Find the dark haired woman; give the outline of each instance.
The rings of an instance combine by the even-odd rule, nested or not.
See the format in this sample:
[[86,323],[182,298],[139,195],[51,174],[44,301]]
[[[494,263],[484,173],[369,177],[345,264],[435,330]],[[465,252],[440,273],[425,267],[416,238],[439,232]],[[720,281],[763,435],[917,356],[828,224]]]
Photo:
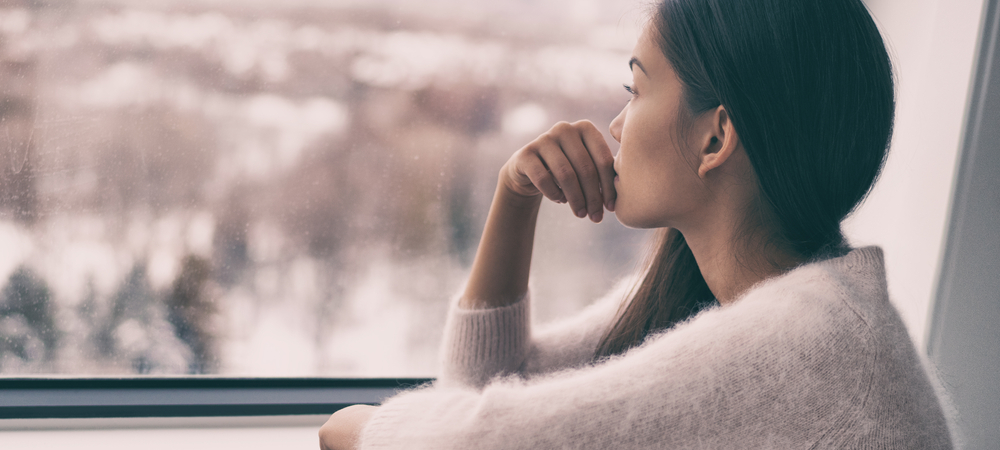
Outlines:
[[[622,145],[615,159],[598,131],[590,122],[561,123],[514,154],[503,168],[468,285],[450,314],[446,330],[444,371],[434,386],[402,394],[377,407],[354,406],[333,415],[320,432],[323,448],[530,449],[559,448],[827,448],[938,449],[952,447],[940,405],[898,314],[888,300],[882,254],[878,248],[848,249],[839,222],[867,195],[883,164],[893,125],[894,101],[891,66],[881,36],[861,0],[667,0],[660,4],[633,51],[631,100],[611,125],[611,133]],[[624,304],[614,294],[569,320],[532,334],[529,324],[528,272],[536,217],[543,198],[569,205],[576,216],[599,222],[606,207],[626,226],[664,229],[657,253]]]

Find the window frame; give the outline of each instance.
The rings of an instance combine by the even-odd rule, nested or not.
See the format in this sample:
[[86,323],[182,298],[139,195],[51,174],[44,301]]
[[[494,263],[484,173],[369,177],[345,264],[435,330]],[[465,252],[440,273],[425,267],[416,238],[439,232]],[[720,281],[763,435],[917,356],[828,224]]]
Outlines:
[[[433,382],[433,378],[323,378],[319,377],[275,378],[257,378],[185,376],[181,377],[0,377],[0,419],[72,419],[284,416],[330,414],[351,404],[377,404],[402,390]],[[968,342],[958,338],[950,349],[948,341],[956,329],[954,309],[971,307],[959,288],[971,289],[985,284],[966,284],[955,281],[973,265],[961,258],[981,240],[960,228],[971,220],[984,220],[997,217],[997,211],[967,206],[977,197],[970,180],[975,155],[982,157],[989,148],[989,141],[982,137],[991,130],[981,126],[995,110],[983,109],[993,84],[989,82],[987,61],[1000,56],[999,34],[1000,8],[998,0],[986,0],[978,61],[966,118],[961,167],[955,179],[955,192],[949,218],[948,242],[939,272],[936,301],[930,316],[926,351],[939,366],[977,376],[984,376],[976,368],[977,361],[990,360],[967,352],[960,362],[953,359],[968,349]],[[982,171],[976,181],[995,183],[996,179]],[[980,338],[987,339],[995,335],[981,334]]]
[[1000,191],[1000,178],[996,175],[1000,166],[1000,132],[994,124],[1000,123],[1000,0],[984,0],[974,67],[964,120],[963,136],[953,185],[943,252],[939,267],[935,299],[929,318],[925,349],[947,393],[954,422],[953,434],[960,436],[964,448],[991,448],[1000,437],[1000,417],[996,413],[1000,407],[1000,374],[995,369],[1000,357],[1000,321],[999,282],[994,269],[1000,265],[996,227],[1000,220],[1000,204],[996,193]]
[[432,378],[247,378],[194,376],[190,377],[62,378],[0,378],[0,419],[132,418],[147,417],[221,417],[299,415],[330,414],[351,404],[377,404],[402,390],[430,383]]

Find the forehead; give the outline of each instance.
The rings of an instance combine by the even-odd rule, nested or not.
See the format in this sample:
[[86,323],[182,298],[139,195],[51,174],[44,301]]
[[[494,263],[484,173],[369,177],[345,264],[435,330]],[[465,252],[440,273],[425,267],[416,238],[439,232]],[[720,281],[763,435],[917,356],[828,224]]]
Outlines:
[[[632,55],[641,65],[642,70],[646,75],[651,76],[657,72],[661,72],[665,70],[670,70],[669,65],[659,46],[659,30],[653,22],[649,20],[644,27],[633,49]],[[633,67],[633,73],[637,68]]]

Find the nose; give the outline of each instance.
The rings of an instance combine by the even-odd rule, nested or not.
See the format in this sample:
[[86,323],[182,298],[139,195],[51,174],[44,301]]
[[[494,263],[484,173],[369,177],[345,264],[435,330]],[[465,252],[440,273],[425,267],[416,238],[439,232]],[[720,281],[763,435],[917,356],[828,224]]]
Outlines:
[[628,104],[626,104],[617,117],[611,122],[609,130],[612,136],[617,142],[621,143],[621,135],[625,118],[627,113],[628,108]]

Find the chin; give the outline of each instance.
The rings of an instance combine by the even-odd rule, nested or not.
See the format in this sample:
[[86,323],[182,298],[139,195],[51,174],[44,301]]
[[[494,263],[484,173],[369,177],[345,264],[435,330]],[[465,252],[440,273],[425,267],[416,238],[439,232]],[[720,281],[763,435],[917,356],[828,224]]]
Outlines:
[[623,207],[616,201],[614,214],[617,220],[623,225],[630,228],[639,229],[655,228],[655,226],[649,226],[647,218],[640,217],[636,217],[633,211],[629,211],[627,206]]
[[615,209],[614,213],[617,220],[624,226],[635,229],[650,229],[661,228],[669,226],[661,215],[651,214],[647,211],[643,211],[634,207],[636,205],[630,205],[627,201],[622,203],[620,195],[616,200]]

